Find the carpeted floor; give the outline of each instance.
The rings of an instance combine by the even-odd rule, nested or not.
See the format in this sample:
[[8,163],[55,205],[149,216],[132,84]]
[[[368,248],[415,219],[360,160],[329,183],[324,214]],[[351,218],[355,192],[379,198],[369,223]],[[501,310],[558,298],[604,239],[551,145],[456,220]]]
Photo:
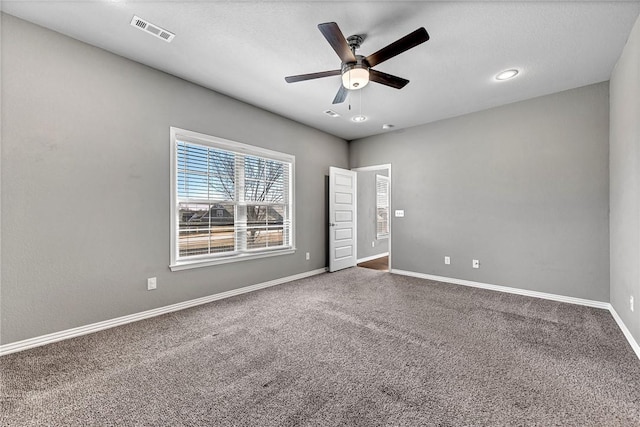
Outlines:
[[48,425],[55,426],[162,426],[328,426],[347,425],[370,426],[517,426],[531,425],[596,426],[640,426],[640,363],[607,311],[407,277],[361,268],[353,268],[336,273],[325,274],[0,358],[1,402],[0,422],[4,426]]

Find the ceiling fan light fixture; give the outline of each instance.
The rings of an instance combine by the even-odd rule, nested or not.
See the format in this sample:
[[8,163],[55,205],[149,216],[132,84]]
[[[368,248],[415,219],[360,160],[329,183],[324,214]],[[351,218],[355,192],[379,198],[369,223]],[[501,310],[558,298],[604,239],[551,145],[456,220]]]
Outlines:
[[348,64],[343,67],[342,79],[342,83],[345,88],[351,90],[356,90],[360,89],[364,87],[368,84],[369,80],[369,71],[366,67],[361,64],[355,63],[357,64]]

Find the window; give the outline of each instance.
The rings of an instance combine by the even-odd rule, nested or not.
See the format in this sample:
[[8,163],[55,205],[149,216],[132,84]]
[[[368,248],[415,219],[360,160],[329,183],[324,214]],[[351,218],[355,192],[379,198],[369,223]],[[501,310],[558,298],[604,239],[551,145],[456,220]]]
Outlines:
[[171,127],[172,173],[171,182],[172,216],[171,269],[175,270],[223,263],[247,259],[294,252],[293,215],[293,188],[294,156]]
[[376,175],[376,239],[384,239],[389,237],[389,183],[390,185],[389,177],[380,175]]

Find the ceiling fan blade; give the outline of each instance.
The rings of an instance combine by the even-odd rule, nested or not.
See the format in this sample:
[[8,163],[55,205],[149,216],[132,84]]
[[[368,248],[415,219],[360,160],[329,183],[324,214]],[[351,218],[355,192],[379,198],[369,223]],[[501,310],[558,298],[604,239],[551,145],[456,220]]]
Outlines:
[[381,72],[376,70],[370,69],[369,74],[370,81],[378,83],[398,89],[402,89],[410,81],[396,76]]
[[424,27],[422,27],[392,43],[367,57],[366,60],[369,64],[371,68],[393,57],[429,40],[429,36]]
[[338,104],[344,102],[348,94],[348,89],[346,89],[341,83],[340,88],[335,97],[332,103],[333,104]]
[[318,24],[319,29],[340,58],[343,63],[356,62],[356,59],[338,25],[334,22],[327,23]]
[[286,83],[291,83],[308,80],[326,77],[340,75],[342,70],[332,70],[328,71],[313,73],[290,76],[285,77]]

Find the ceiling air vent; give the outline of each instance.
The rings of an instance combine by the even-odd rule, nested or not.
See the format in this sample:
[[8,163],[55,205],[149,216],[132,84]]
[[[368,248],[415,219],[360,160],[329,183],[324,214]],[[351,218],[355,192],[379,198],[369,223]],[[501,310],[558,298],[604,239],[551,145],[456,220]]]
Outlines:
[[137,16],[134,16],[130,24],[135,27],[167,42],[171,42],[176,35],[155,25]]

